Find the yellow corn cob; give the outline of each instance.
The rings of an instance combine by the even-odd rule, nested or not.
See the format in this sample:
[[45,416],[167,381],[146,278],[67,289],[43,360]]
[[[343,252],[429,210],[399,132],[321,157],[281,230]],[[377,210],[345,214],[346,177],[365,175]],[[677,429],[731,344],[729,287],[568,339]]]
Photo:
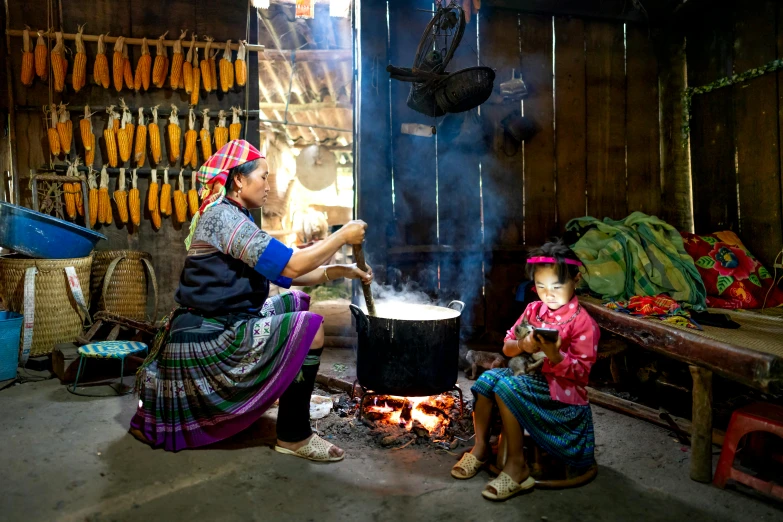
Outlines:
[[166,31],[158,40],[152,78],[153,84],[158,88],[162,88],[164,85],[168,68],[168,58],[163,42],[167,33]]
[[188,206],[192,217],[198,212],[199,208],[199,201],[197,189],[197,181],[196,177],[197,175],[196,171],[193,170],[191,180],[191,187],[187,194],[188,200]]
[[89,137],[93,135],[93,132],[91,118],[91,114],[89,111],[89,107],[87,104],[84,108],[84,116],[80,123],[80,133],[83,145],[84,145],[85,151],[90,151],[92,148],[92,143]]
[[95,177],[95,173],[91,171],[88,176],[89,191],[88,195],[89,201],[89,216],[90,226],[94,227],[98,220],[99,208],[99,198],[97,185]]
[[159,164],[161,160],[161,144],[160,131],[158,123],[157,111],[159,106],[154,106],[152,109],[152,113],[153,117],[152,121],[148,126],[148,130],[152,160],[155,165]]
[[247,68],[245,56],[246,54],[246,41],[242,40],[239,43],[239,49],[237,54],[237,58],[235,62],[235,78],[237,86],[244,87],[247,80]]
[[140,195],[137,186],[137,171],[135,168],[132,175],[132,187],[129,193],[129,210],[132,223],[138,227],[141,221],[141,210]]
[[120,167],[120,171],[116,189],[113,194],[113,198],[117,206],[119,218],[122,223],[127,224],[129,216],[128,207],[128,194],[126,190],[125,169]]
[[48,50],[43,38],[43,32],[38,30],[38,37],[34,53],[35,61],[35,68],[37,76],[45,82],[48,78],[48,70],[49,66],[48,59]]
[[116,42],[114,47],[113,62],[113,76],[114,86],[117,92],[122,91],[124,70],[125,61],[123,55],[124,41],[124,37],[119,37]]
[[20,77],[22,84],[29,87],[33,84],[35,73],[35,56],[31,46],[29,31],[29,27],[26,26],[23,33],[23,52],[21,77]]
[[92,167],[94,165],[95,151],[95,138],[94,134],[90,134],[89,139],[90,149],[85,151],[85,165]]
[[109,206],[108,183],[108,174],[105,165],[102,168],[100,175],[100,182],[98,198],[98,221],[102,224],[107,224],[109,221],[108,215],[111,211]]
[[[80,216],[84,216],[84,204],[82,194],[82,187],[81,182],[77,180],[71,183],[71,191],[74,196],[76,210]],[[79,158],[74,159],[72,176],[76,177],[78,174]]]
[[231,46],[231,39],[226,42],[223,58],[220,61],[220,79],[221,89],[224,93],[229,91],[233,87],[234,81],[234,68],[231,61],[232,57]]
[[178,185],[177,189],[174,193],[174,203],[175,217],[178,223],[184,223],[187,218],[187,212],[188,206],[184,190],[184,183],[182,170],[179,172]]
[[232,122],[229,128],[229,136],[231,141],[239,139],[241,134],[241,121],[239,117],[242,112],[240,108],[236,107],[232,107],[233,117]]
[[[214,84],[212,80],[212,71],[213,69],[209,61],[210,55],[210,50],[213,39],[209,37],[205,37],[207,42],[204,52],[204,58],[200,61],[201,82],[206,92],[210,93],[213,89]],[[195,69],[195,63],[194,65],[194,71]]]
[[151,218],[153,225],[156,229],[159,229],[161,224],[161,218],[158,199],[159,198],[158,191],[157,173],[155,169],[151,169],[151,179],[149,187],[148,204],[148,209],[150,212]]
[[67,61],[64,54],[63,33],[59,31],[55,33],[57,42],[51,54],[52,71],[54,79],[54,88],[56,92],[62,92],[64,89],[67,69]]
[[174,165],[180,157],[180,151],[181,129],[178,122],[177,109],[175,105],[171,105],[172,109],[167,128],[167,132],[169,141],[168,144],[168,150],[169,164]]
[[126,86],[129,90],[133,90],[135,86],[135,81],[132,68],[131,63],[129,56],[128,47],[126,43],[123,48],[123,73],[124,81]]
[[[191,94],[193,83],[193,56],[194,52],[198,53],[195,46],[195,34],[192,34],[190,47],[186,58],[183,64],[182,86],[187,94]],[[196,64],[197,63],[197,56],[196,59]]]
[[229,130],[226,126],[226,113],[224,110],[220,110],[218,114],[218,124],[214,131],[215,141],[215,150],[218,151],[229,141]]
[[188,120],[188,129],[185,135],[185,148],[182,165],[184,166],[192,163],[193,155],[196,155],[196,144],[198,135],[195,129],[195,118],[192,106],[189,111]]
[[209,61],[210,77],[212,85],[212,90],[216,92],[219,88],[219,78],[216,57],[219,53],[219,49],[216,49],[210,56]]
[[200,78],[201,74],[199,69],[194,69],[192,75],[192,84],[193,88],[190,94],[190,104],[195,107],[198,103],[200,83]]
[[96,83],[102,86],[106,89],[108,89],[110,85],[110,77],[107,57],[106,57],[105,52],[104,35],[100,35],[97,46],[98,48],[94,65],[93,72],[94,79]]
[[59,117],[57,125],[57,129],[61,150],[67,155],[70,153],[72,140],[72,122],[70,118],[70,112],[66,110],[66,106],[64,104],[60,104],[58,111]]
[[116,113],[113,111],[114,107],[113,105],[107,108],[107,112],[109,113],[109,117],[106,128],[103,133],[105,142],[109,165],[112,167],[116,167],[118,163],[118,156],[116,136],[114,130],[114,123],[116,120]]
[[173,51],[171,71],[170,75],[171,81],[171,88],[174,90],[184,87],[183,80],[183,75],[184,57],[183,53],[182,42],[188,31],[182,31],[180,38],[175,42]]
[[169,182],[168,173],[168,169],[164,169],[164,181],[161,190],[160,200],[159,205],[160,211],[163,215],[170,216],[172,212],[172,195],[171,190],[172,188]]
[[207,159],[212,156],[212,152],[211,137],[209,129],[210,124],[209,109],[202,110],[203,116],[202,128],[200,132],[200,137],[203,161],[204,159],[205,163]]
[[78,92],[86,83],[86,69],[87,61],[85,48],[83,42],[83,35],[84,25],[78,27],[78,31],[76,37],[76,44],[77,52],[74,60],[74,64],[72,76],[72,86],[75,92]]
[[[73,191],[73,184],[69,182],[65,182],[63,185],[63,190],[67,216],[71,219],[75,219],[76,213],[75,195]],[[72,177],[73,173],[73,165],[69,163],[66,175],[66,179]]]
[[134,78],[133,87],[138,93],[142,88],[143,87],[145,91],[149,89],[150,81],[151,67],[152,59],[149,50],[146,37],[142,38],[142,54],[137,63]]
[[59,139],[59,135],[57,129],[57,123],[58,119],[56,110],[54,104],[50,109],[44,106],[44,111],[47,122],[51,121],[51,126],[47,128],[47,134],[49,143],[50,153],[54,156],[59,156],[61,151],[61,147]]
[[143,167],[146,159],[147,126],[144,123],[143,108],[139,107],[138,124],[136,128],[136,135],[134,159],[137,167]]
[[117,132],[118,147],[120,160],[123,164],[130,159],[132,151],[132,143],[134,132],[134,128],[131,122],[132,120],[131,114],[123,99],[120,99],[122,110],[122,116],[120,128]]

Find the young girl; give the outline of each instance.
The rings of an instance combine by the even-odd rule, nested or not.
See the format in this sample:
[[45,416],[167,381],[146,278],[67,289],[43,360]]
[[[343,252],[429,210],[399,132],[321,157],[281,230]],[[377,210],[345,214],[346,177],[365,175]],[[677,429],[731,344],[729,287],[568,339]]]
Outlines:
[[516,339],[513,326],[505,337],[503,352],[508,357],[541,351],[547,356],[540,373],[514,376],[509,369],[496,369],[485,372],[471,389],[476,400],[474,411],[475,445],[452,469],[452,475],[459,480],[474,477],[491,455],[489,428],[494,404],[499,407],[508,454],[503,470],[481,493],[489,500],[505,500],[535,485],[523,455],[523,431],[527,430],[538,446],[571,466],[588,467],[594,463],[594,438],[592,417],[585,388],[590,370],[596,359],[599,330],[597,324],[580,305],[575,295],[575,288],[581,276],[579,268],[582,264],[571,249],[560,241],[548,243],[532,253],[527,262],[527,271],[541,300],[531,303],[514,326],[526,320],[531,326],[558,330],[559,338],[554,343],[533,332],[523,339]]

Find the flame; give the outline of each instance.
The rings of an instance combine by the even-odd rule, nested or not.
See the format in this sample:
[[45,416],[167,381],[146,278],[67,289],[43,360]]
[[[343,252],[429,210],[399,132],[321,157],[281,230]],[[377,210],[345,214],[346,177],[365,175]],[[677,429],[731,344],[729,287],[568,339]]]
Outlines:
[[373,405],[367,407],[367,411],[384,414],[389,413],[389,417],[383,421],[392,424],[403,426],[408,430],[412,429],[415,420],[428,431],[432,432],[438,428],[448,424],[448,418],[434,413],[429,413],[421,406],[426,404],[438,408],[442,408],[443,404],[439,404],[438,398],[428,397],[409,397],[387,396],[388,399],[407,405],[411,405],[411,418],[407,420],[402,419],[403,408],[396,408],[388,404],[388,401],[381,399],[382,405],[378,405],[379,400],[375,400]]

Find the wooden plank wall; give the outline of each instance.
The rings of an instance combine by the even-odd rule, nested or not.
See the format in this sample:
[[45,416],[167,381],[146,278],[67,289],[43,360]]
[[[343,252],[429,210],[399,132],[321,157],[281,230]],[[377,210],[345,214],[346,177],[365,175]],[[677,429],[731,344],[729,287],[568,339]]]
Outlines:
[[[143,0],[132,5],[108,0],[62,2],[62,26],[66,32],[76,32],[76,25],[86,23],[86,33],[93,34],[107,33],[140,38],[145,35],[154,49],[154,39],[167,31],[170,39],[178,37],[180,30],[187,28],[201,35],[209,34],[218,41],[245,38],[249,8],[243,3],[220,4],[204,0],[160,2]],[[160,288],[160,313],[165,314],[174,304],[173,299],[185,253],[183,241],[188,232],[188,224],[176,225],[173,219],[164,218],[160,231],[154,231],[146,214],[139,229],[130,229],[119,225],[115,210],[114,224],[98,228],[109,239],[99,243],[98,248],[105,250],[131,249],[151,252]],[[17,115],[17,160],[23,193],[27,190],[29,171],[49,164],[50,159],[57,163],[62,161],[50,158],[42,115],[39,108],[50,101],[47,85],[37,80],[32,88],[21,87],[19,80],[22,38],[11,38],[12,69],[14,76],[14,91],[17,106],[38,108],[33,112],[18,110]],[[161,110],[167,110],[173,102],[182,110],[189,105],[185,92],[151,88],[149,92],[138,94],[125,90],[118,94],[113,88],[108,90],[92,85],[92,70],[97,44],[86,43],[88,59],[88,84],[78,93],[73,93],[69,82],[63,95],[53,94],[53,101],[78,106],[88,103],[92,106],[117,105],[121,96],[130,107],[161,105]],[[11,29],[22,29],[25,24],[35,28],[47,28],[47,2],[40,0],[9,3]],[[202,94],[198,108],[227,109],[232,105],[245,106],[246,91]],[[252,118],[245,127],[247,140],[259,144],[258,125]],[[93,118],[94,133],[99,137],[105,126],[106,114],[96,114]],[[249,81],[247,86],[250,103],[258,102],[258,82]],[[139,188],[142,194],[142,204],[146,206],[148,179],[140,175]],[[252,11],[249,43],[257,42],[257,21]],[[54,27],[60,27],[59,3],[53,1],[54,11],[52,18]],[[258,64],[249,59],[248,78],[258,77]],[[71,111],[76,136],[82,114]],[[131,47],[131,59],[134,67],[140,53],[140,47]],[[96,153],[95,167],[100,169],[104,147]],[[83,155],[81,140],[77,139],[75,154]],[[180,126],[186,130],[186,120],[181,111]],[[116,179],[113,175],[110,185],[110,193],[114,190]],[[162,139],[164,159],[166,155],[166,140]],[[66,46],[73,50],[74,42],[66,42]],[[164,131],[166,120],[159,122]],[[159,165],[159,177],[165,165]],[[188,174],[186,181],[188,189],[190,178]],[[111,65],[111,48],[108,59]]]
[[[693,97],[690,150],[695,232],[707,233],[728,228],[738,232],[746,246],[766,264],[770,264],[783,246],[782,202],[779,134],[782,123],[779,79],[776,74],[768,74],[745,83]],[[781,23],[783,12],[778,2],[759,0],[729,3],[706,13],[707,18],[698,24],[692,24],[686,33],[688,85],[694,87],[762,65],[783,55],[783,30]]]
[[[513,322],[515,312],[514,289],[524,278],[525,250],[563,232],[568,220],[586,215],[619,219],[636,210],[657,214],[661,208],[661,187],[657,63],[647,29],[616,22],[521,13],[510,9],[484,7],[470,22],[449,71],[480,64],[496,69],[495,95],[477,110],[436,119],[421,115],[404,105],[410,85],[392,80],[391,124],[397,245],[389,249],[389,263],[413,280],[427,268],[438,271],[441,301],[460,296],[472,301],[463,323],[493,340]],[[429,19],[431,3],[420,0],[390,3],[390,54],[393,65],[410,67],[417,38]],[[512,71],[521,72],[530,92],[522,103],[503,102],[498,93],[499,84],[512,78]],[[514,141],[502,128],[509,118],[522,115],[536,133],[522,144]],[[413,122],[438,126],[437,140],[400,134],[400,123]]]

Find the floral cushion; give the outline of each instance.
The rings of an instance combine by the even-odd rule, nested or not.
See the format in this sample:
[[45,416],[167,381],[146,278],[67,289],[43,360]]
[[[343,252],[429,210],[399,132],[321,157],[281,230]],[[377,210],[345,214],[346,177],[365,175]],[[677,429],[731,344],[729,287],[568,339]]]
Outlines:
[[728,230],[707,235],[698,235],[682,232],[685,249],[694,261],[707,289],[707,303],[709,307],[734,309],[741,308],[757,308],[778,306],[783,304],[783,291],[776,287],[769,289],[773,284],[772,275],[745,247],[735,233]]

